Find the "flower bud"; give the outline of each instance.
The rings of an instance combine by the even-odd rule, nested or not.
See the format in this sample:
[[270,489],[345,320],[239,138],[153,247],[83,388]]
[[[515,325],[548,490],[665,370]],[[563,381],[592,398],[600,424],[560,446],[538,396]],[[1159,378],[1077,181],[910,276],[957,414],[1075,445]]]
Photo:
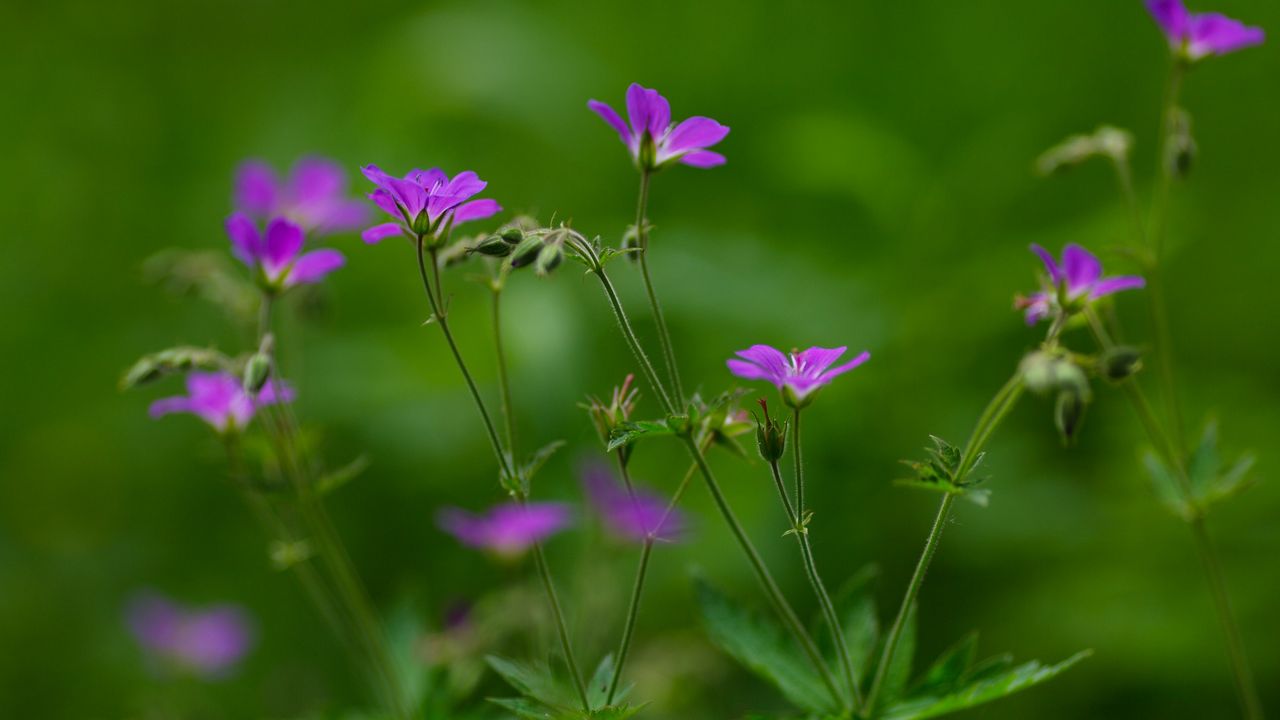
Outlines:
[[526,238],[515,248],[510,257],[510,263],[513,268],[519,268],[530,264],[537,260],[543,248],[544,244],[542,240],[537,237],[531,236]]
[[535,268],[536,273],[540,276],[545,276],[559,266],[563,259],[564,253],[562,246],[558,243],[546,243],[536,257]]
[[1076,392],[1087,400],[1091,395],[1088,378],[1084,372],[1067,358],[1044,351],[1035,351],[1024,357],[1019,367],[1023,381],[1028,389],[1039,394],[1044,394],[1055,391],[1069,391]]
[[1140,349],[1130,346],[1116,346],[1106,351],[1101,357],[1100,368],[1104,376],[1109,380],[1119,382],[1137,373],[1142,367],[1142,355]]
[[512,252],[512,246],[505,241],[503,237],[495,235],[485,238],[471,248],[471,252],[479,253],[487,256],[496,257],[505,257]]
[[762,397],[759,402],[764,413],[764,420],[757,419],[756,435],[758,451],[761,456],[766,462],[773,463],[777,462],[785,454],[787,428],[784,424],[780,424],[771,418],[768,412],[767,403]]
[[512,226],[508,226],[499,232],[499,237],[505,242],[513,246],[518,245],[524,240],[524,234],[520,227]]
[[429,213],[424,210],[417,215],[414,219],[412,226],[413,231],[419,235],[427,235],[431,233],[433,229]]
[[257,393],[265,386],[269,378],[271,369],[271,357],[263,352],[257,352],[250,357],[245,366],[242,378],[242,384],[247,393]]
[[1192,132],[1190,115],[1185,109],[1176,108],[1170,118],[1170,127],[1168,139],[1168,155],[1166,159],[1170,172],[1174,177],[1183,178],[1189,174],[1198,153],[1198,147]]
[[1073,390],[1065,389],[1058,393],[1055,409],[1055,424],[1065,445],[1073,444],[1083,419],[1088,402],[1088,398]]

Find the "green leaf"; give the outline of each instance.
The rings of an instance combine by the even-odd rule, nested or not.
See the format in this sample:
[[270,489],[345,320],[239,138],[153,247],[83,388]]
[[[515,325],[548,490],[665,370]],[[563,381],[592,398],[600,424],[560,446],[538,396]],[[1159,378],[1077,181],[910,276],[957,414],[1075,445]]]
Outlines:
[[1084,651],[1056,665],[1049,666],[1033,661],[991,677],[973,682],[959,690],[939,697],[917,697],[889,707],[882,716],[882,720],[920,720],[952,713],[999,699],[1044,682],[1060,674],[1081,660],[1090,655],[1092,651]]
[[967,670],[962,680],[963,685],[967,685],[996,676],[1006,671],[1013,666],[1013,657],[1011,653],[1004,653],[986,659],[977,663]]
[[645,437],[668,435],[674,434],[667,422],[661,421],[635,421],[622,424],[613,430],[607,448],[610,452]]
[[[879,632],[879,628],[874,599],[872,592],[874,583],[880,573],[875,565],[866,565],[843,584],[832,598],[843,629],[846,645],[855,668],[863,683],[870,678]],[[830,632],[817,632],[822,619],[820,614],[815,624],[814,635],[818,638],[833,667],[837,667],[833,648],[830,643]]]
[[488,698],[489,702],[505,709],[523,720],[579,720],[581,713],[573,714],[561,708],[553,708],[542,703],[524,698]]
[[697,593],[705,627],[712,642],[747,668],[776,687],[792,704],[809,712],[824,713],[832,711],[829,694],[809,664],[778,625],[736,605],[700,578],[696,583]]
[[119,382],[120,390],[127,390],[156,381],[168,376],[194,370],[211,370],[232,371],[236,370],[236,362],[214,349],[185,346],[179,346],[144,356],[134,363],[125,373]]
[[319,495],[324,496],[342,487],[363,473],[370,465],[367,456],[361,455],[346,465],[328,473],[320,478],[316,484],[316,490]]
[[643,704],[634,706],[630,705],[612,706],[598,709],[593,711],[588,717],[594,720],[624,720],[637,714],[646,706]]
[[[612,653],[604,657],[597,667],[588,684],[588,699],[592,708],[599,709],[606,709],[608,690],[615,668]],[[614,701],[619,702],[627,696],[632,688],[632,684],[621,684],[615,694]]]
[[1254,483],[1254,479],[1247,476],[1256,461],[1256,457],[1251,454],[1245,454],[1227,471],[1218,477],[1207,491],[1201,502],[1207,505],[1231,498]]
[[[914,655],[916,638],[916,605],[913,603],[907,615],[881,689],[882,702],[886,705],[903,696],[909,682]],[[877,651],[877,657],[883,657],[883,646]]]
[[1191,509],[1184,499],[1179,483],[1173,472],[1167,467],[1162,459],[1154,451],[1148,450],[1144,452],[1142,460],[1151,481],[1153,490],[1160,501],[1174,514],[1184,519],[1189,519],[1192,515]]
[[911,695],[937,695],[947,693],[957,688],[965,673],[969,670],[975,659],[978,635],[975,631],[968,634],[959,642],[943,653],[917,682],[911,691]]
[[535,474],[541,469],[554,453],[566,444],[564,440],[557,440],[543,446],[532,455],[530,457],[521,468],[521,474],[526,486]]
[[538,701],[553,708],[558,708],[570,704],[570,699],[552,675],[548,667],[543,664],[530,665],[490,655],[486,656],[486,660],[492,669],[524,696]]

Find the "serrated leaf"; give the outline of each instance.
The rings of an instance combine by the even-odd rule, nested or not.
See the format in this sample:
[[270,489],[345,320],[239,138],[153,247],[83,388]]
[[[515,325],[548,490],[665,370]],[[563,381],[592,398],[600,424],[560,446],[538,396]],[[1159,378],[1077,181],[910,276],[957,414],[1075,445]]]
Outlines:
[[370,466],[367,456],[361,455],[346,465],[328,473],[320,478],[316,484],[316,490],[319,495],[324,496],[340,488],[358,476]]
[[777,688],[792,704],[809,712],[824,713],[832,711],[829,694],[806,659],[802,656],[779,626],[733,603],[704,581],[696,580],[696,589],[705,627],[711,641],[748,669]]
[[607,448],[610,452],[645,437],[669,435],[675,434],[666,421],[634,421],[623,423],[613,430]]
[[588,717],[594,720],[624,720],[638,714],[645,706],[645,704],[632,706],[632,705],[611,706],[592,711]]
[[1247,477],[1257,458],[1251,454],[1246,454],[1239,459],[1231,469],[1221,475],[1208,490],[1202,500],[1206,505],[1215,503],[1233,497],[1240,492],[1254,484],[1254,479]]
[[558,708],[570,704],[563,689],[555,680],[547,666],[541,664],[533,665],[509,660],[496,656],[490,655],[485,658],[490,667],[526,698],[531,698],[547,706]]
[[978,634],[974,631],[968,634],[960,641],[943,653],[917,682],[909,693],[913,695],[936,695],[945,694],[958,688],[963,677],[973,664],[976,655]]
[[1143,464],[1147,471],[1157,498],[1172,512],[1183,519],[1189,519],[1192,515],[1191,510],[1184,498],[1177,479],[1157,454],[1153,451],[1148,450],[1143,453]]
[[1042,683],[1060,674],[1090,655],[1092,651],[1084,651],[1056,665],[1046,667],[1037,661],[1030,662],[992,677],[974,682],[955,692],[939,697],[926,697],[916,698],[891,706],[881,715],[882,720],[920,720],[952,713],[989,702]]
[[988,658],[975,664],[967,671],[962,679],[962,684],[967,686],[979,681],[988,679],[1004,672],[1013,666],[1013,657],[1011,653],[1004,653]]
[[[488,698],[487,701],[507,710],[519,718],[526,720],[577,720],[574,715],[568,713],[563,709],[549,707],[542,703],[524,698]],[[579,712],[578,718],[582,717]]]
[[[608,690],[615,668],[612,653],[604,657],[597,667],[588,684],[588,699],[592,708],[599,709],[605,709],[608,702]],[[613,699],[615,703],[623,700],[629,693],[632,688],[632,684],[621,684],[618,689]]]

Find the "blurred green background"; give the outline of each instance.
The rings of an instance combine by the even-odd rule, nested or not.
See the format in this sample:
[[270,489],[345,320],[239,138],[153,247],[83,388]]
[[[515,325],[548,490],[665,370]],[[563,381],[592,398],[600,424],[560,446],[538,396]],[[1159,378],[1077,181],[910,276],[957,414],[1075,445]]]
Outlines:
[[[1138,0],[811,3],[707,2],[95,2],[5,3],[0,15],[3,157],[0,376],[0,716],[16,718],[293,717],[365,704],[363,685],[291,580],[268,567],[262,536],[227,486],[219,446],[195,419],[148,420],[145,405],[178,385],[120,395],[117,377],[140,354],[180,343],[242,347],[219,310],[144,283],[140,264],[161,248],[222,249],[234,167],[251,155],[284,167],[309,152],[334,156],[352,170],[373,161],[394,172],[429,165],[478,171],[507,209],[563,218],[614,241],[632,219],[636,177],[614,133],[584,107],[590,97],[621,106],[626,84],[636,80],[666,93],[677,117],[705,113],[731,126],[723,169],[675,169],[654,181],[654,267],[686,378],[713,392],[730,385],[723,358],[752,343],[867,347],[874,360],[823,393],[806,422],[816,553],[831,585],[877,561],[882,606],[896,604],[928,529],[936,499],[890,485],[931,432],[961,441],[989,397],[1038,338],[1009,307],[1014,292],[1035,289],[1030,242],[1110,247],[1129,241],[1110,170],[1100,161],[1051,181],[1033,177],[1033,158],[1065,135],[1108,122],[1135,130],[1138,191],[1148,194],[1166,47]],[[981,629],[983,651],[1054,660],[1094,647],[1095,657],[1049,685],[967,714],[969,718],[1223,718],[1237,716],[1224,653],[1189,533],[1153,499],[1139,461],[1140,429],[1119,393],[1102,387],[1077,448],[1060,447],[1047,399],[1027,398],[991,444],[992,505],[959,508],[921,597],[922,654],[930,658],[970,628]],[[434,527],[433,512],[446,503],[475,509],[500,500],[485,439],[439,334],[428,326],[411,253],[398,242],[369,247],[351,235],[330,239],[350,260],[317,297],[287,313],[285,337],[305,423],[324,429],[324,457],[335,465],[365,452],[373,467],[332,499],[332,510],[379,608],[407,607],[434,626],[450,604],[527,583],[529,567],[503,567],[462,548]],[[1182,387],[1194,424],[1218,416],[1228,449],[1260,451],[1259,477],[1275,475],[1280,317],[1269,297],[1280,256],[1280,100],[1275,91],[1280,59],[1275,42],[1197,68],[1185,88],[1202,156],[1189,181],[1175,189],[1169,279]],[[526,446],[562,437],[571,444],[539,479],[538,497],[580,501],[575,467],[600,451],[576,400],[605,391],[633,368],[596,287],[569,267],[548,281],[519,275],[509,293],[508,324],[519,424]],[[634,676],[654,718],[725,718],[782,708],[781,700],[705,643],[697,624],[689,572],[696,566],[740,597],[761,603],[754,579],[698,485],[687,502],[697,524],[693,543],[659,549],[640,623]],[[150,676],[121,619],[128,597],[149,586],[189,603],[241,602],[259,619],[259,646],[232,680],[180,688]],[[1279,485],[1267,481],[1211,518],[1266,705],[1280,713]],[[636,559],[633,549],[606,541],[584,513],[582,527],[549,543],[581,652],[592,662],[613,646]],[[734,503],[802,614],[815,611],[763,466],[721,456],[716,463]],[[454,321],[486,392],[495,393],[484,292],[453,273]],[[637,460],[642,481],[669,490],[683,467],[679,448],[657,446]],[[1209,8],[1280,30],[1280,5],[1218,0]],[[1140,293],[1117,302],[1132,339],[1149,337]],[[648,331],[636,274],[620,262],[615,270],[642,330]],[[505,692],[490,676],[475,696]]]

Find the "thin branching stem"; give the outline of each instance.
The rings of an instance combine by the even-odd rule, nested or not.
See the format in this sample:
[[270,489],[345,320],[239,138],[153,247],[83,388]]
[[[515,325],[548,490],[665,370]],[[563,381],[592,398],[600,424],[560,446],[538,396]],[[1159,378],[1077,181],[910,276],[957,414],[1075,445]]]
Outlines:
[[649,243],[647,221],[647,209],[652,172],[642,168],[639,193],[637,204],[635,231],[639,248],[639,261],[643,282],[653,315],[660,346],[674,398],[679,405],[683,405],[684,395],[670,335],[663,312],[652,282],[648,262],[648,249]]

